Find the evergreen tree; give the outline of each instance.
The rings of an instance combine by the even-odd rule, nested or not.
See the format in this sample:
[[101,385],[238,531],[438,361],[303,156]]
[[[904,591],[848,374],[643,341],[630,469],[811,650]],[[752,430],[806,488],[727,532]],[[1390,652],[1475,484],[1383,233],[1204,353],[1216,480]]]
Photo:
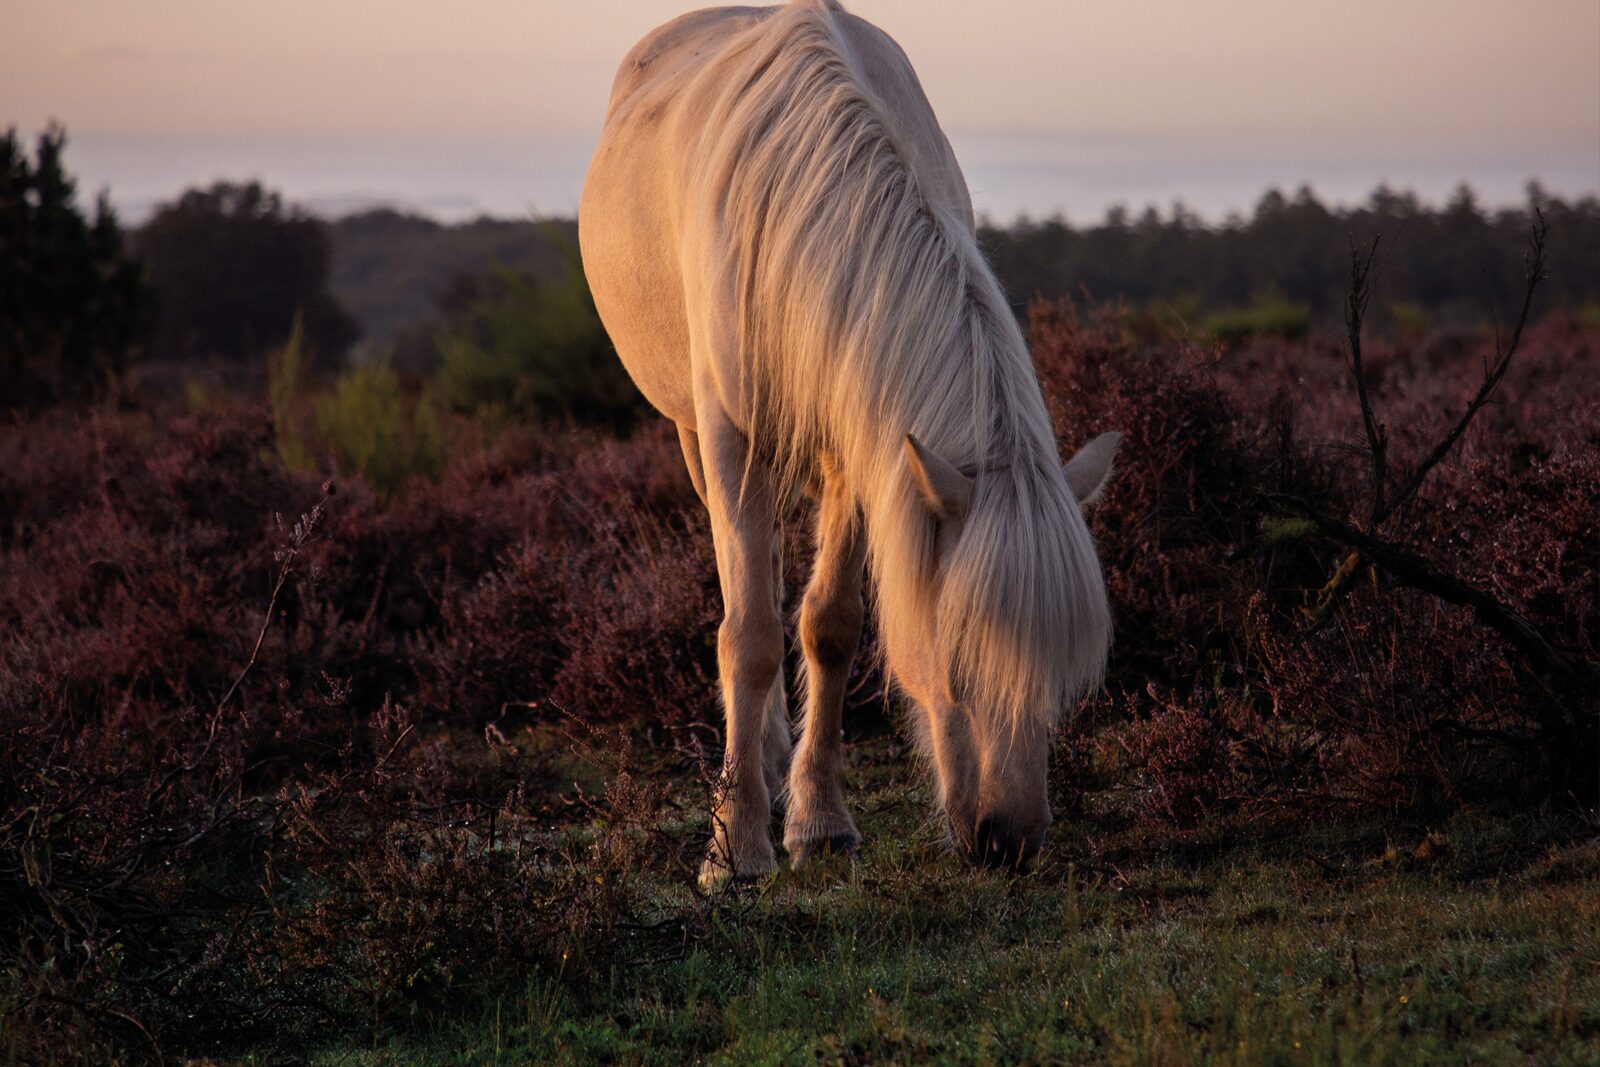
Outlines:
[[186,192],[174,203],[163,205],[137,235],[136,247],[147,267],[159,308],[154,348],[162,357],[213,358],[260,367],[267,352],[284,344],[299,321],[305,341],[317,358],[331,363],[341,357],[359,331],[328,291],[330,240],[328,224],[284,203],[280,196],[254,183],[223,183]]
[[0,138],[0,409],[92,395],[128,363],[150,323],[150,300],[137,265],[123,253],[123,234],[103,195],[98,199],[92,221],[76,205],[75,183],[63,167],[64,130],[53,124],[40,135],[31,161],[14,128]]

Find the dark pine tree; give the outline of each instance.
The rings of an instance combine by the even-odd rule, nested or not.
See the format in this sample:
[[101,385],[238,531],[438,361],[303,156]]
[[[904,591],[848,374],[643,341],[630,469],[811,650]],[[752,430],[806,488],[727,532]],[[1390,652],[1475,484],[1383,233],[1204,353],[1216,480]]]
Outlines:
[[32,160],[12,128],[0,138],[0,410],[95,395],[132,359],[150,324],[150,298],[136,263],[124,255],[122,230],[102,194],[90,220],[76,204],[75,183],[62,166],[66,132],[53,124],[39,135]]
[[176,202],[162,206],[137,235],[136,248],[146,264],[159,307],[154,348],[163,357],[184,359],[203,358],[259,367],[267,351],[287,340],[298,317],[306,339],[321,362],[335,363],[358,334],[357,328],[328,291],[330,238],[326,223],[284,203],[279,195],[252,181],[246,184],[222,183],[184,193]]

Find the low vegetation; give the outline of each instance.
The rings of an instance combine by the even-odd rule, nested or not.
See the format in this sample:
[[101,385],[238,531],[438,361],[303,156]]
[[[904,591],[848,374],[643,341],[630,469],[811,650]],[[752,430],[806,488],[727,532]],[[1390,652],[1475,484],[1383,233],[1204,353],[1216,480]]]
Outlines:
[[[691,889],[720,734],[712,696],[717,595],[708,534],[669,432],[650,421],[626,439],[587,429],[508,430],[424,475],[382,489],[348,466],[328,485],[317,449],[298,471],[282,461],[300,423],[246,403],[222,401],[178,419],[104,408],[45,412],[0,433],[0,624],[13,636],[0,650],[0,901],[5,919],[1,1046],[14,1061],[253,1055],[389,1062],[559,1058],[1077,1059],[1086,1062],[1370,1062],[1600,1054],[1595,988],[1592,710],[1558,669],[1530,658],[1473,611],[1365,562],[1317,615],[1349,550],[1282,501],[1326,515],[1361,515],[1370,486],[1345,348],[1325,338],[1223,349],[1177,339],[1149,346],[1115,306],[1085,316],[1061,304],[1035,310],[1033,349],[1065,447],[1111,426],[1128,433],[1121,475],[1094,515],[1119,628],[1106,690],[1062,733],[1055,762],[1057,825],[1044,869],[1014,882],[960,869],[928,823],[927,784],[893,733],[894,704],[864,661],[849,708],[856,803],[872,840],[861,860],[714,899]],[[1595,661],[1597,559],[1589,525],[1600,482],[1595,332],[1558,316],[1529,331],[1492,404],[1379,535],[1509,606],[1584,664]],[[1459,356],[1369,338],[1364,363],[1397,471],[1424,455],[1478,383],[1489,335]]]
[[[722,731],[713,696],[718,595],[709,534],[670,429],[646,415],[607,353],[586,291],[549,231],[545,262],[455,283],[435,327],[337,367],[290,300],[255,319],[275,355],[176,394],[136,391],[124,373],[137,341],[84,340],[85,306],[64,303],[0,347],[29,376],[0,429],[0,1046],[5,1062],[812,1062],[1353,1063],[1600,1062],[1600,751],[1595,696],[1600,636],[1600,362],[1570,243],[1595,206],[1546,203],[1554,231],[1537,211],[1519,299],[1500,301],[1500,327],[1437,326],[1451,289],[1391,247],[1360,246],[1344,261],[1342,339],[1298,267],[1282,287],[1035,303],[1029,341],[1065,455],[1102,430],[1124,430],[1121,471],[1091,515],[1118,629],[1105,686],[1061,729],[1052,766],[1054,825],[1043,863],[1021,878],[969,871],[949,853],[873,656],[860,657],[847,706],[851,800],[868,841],[863,854],[706,897],[695,886]],[[1278,197],[1250,221],[1199,237],[1180,214],[1073,234],[1051,224],[1012,231],[1039,269],[1098,242],[1149,256],[1285,238],[1329,213]],[[252,233],[292,234],[320,272],[328,261],[319,226],[257,190],[225,185],[186,202],[183,231],[219,212]],[[51,209],[75,216],[115,282],[132,269],[108,214],[88,225],[53,178]],[[806,515],[792,515],[786,542],[790,601],[805,576]],[[74,293],[72,256],[47,271],[16,260],[43,293]],[[29,163],[9,139],[11,172],[60,175],[58,134]],[[1485,234],[1483,213],[1457,204],[1435,235]],[[367,221],[377,238],[399,226],[422,244],[440,235],[388,216]],[[1388,270],[1420,282],[1373,300],[1373,279]],[[37,191],[0,207],[25,222],[46,199]],[[1552,288],[1556,311],[1534,321],[1528,299]],[[483,224],[465,236],[511,242],[515,228]],[[329,307],[320,280],[300,303]]]
[[[1180,831],[1131,824],[1116,789],[1090,790],[1075,816],[1059,828],[1042,867],[1021,879],[970,872],[924,824],[928,790],[890,738],[872,737],[853,745],[850,774],[866,845],[860,860],[780,875],[759,891],[702,902],[690,898],[680,869],[659,859],[636,884],[634,907],[604,947],[586,945],[529,980],[479,996],[475,1007],[436,1027],[381,1037],[371,1051],[324,1051],[327,1063],[782,1063],[1387,1064],[1495,1062],[1591,1062],[1600,1051],[1600,946],[1595,934],[1600,858],[1591,827],[1556,816],[1483,809],[1431,821],[1359,819],[1330,828],[1287,828],[1269,821],[1216,820]],[[694,858],[698,839],[674,853],[671,821],[661,850],[680,863]]]

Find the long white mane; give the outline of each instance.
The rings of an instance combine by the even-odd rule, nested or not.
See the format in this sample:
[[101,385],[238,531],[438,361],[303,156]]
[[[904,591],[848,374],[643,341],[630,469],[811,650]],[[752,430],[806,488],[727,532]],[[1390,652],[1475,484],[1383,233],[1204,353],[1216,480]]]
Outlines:
[[[952,669],[951,685],[959,700],[973,695],[1013,725],[1058,713],[1100,678],[1111,626],[1100,567],[1083,517],[1062,476],[1053,433],[1023,337],[961,207],[932,197],[903,131],[854,66],[837,4],[800,0],[768,16],[729,56],[700,176],[724,211],[743,347],[752,437],[793,488],[811,476],[810,464],[823,451],[837,456],[866,514],[878,620],[889,648],[934,640]],[[907,472],[902,446],[907,433],[976,478],[969,516],[935,583],[936,527]]]

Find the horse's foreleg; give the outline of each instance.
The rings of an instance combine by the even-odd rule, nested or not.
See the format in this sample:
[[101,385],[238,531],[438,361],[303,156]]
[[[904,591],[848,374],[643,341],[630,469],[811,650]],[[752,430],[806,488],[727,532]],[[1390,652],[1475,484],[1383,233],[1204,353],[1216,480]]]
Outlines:
[[[763,763],[766,783],[770,793],[776,797],[784,790],[792,746],[792,729],[789,721],[782,672],[769,700]],[[705,476],[698,432],[678,424],[680,445],[693,486],[703,505],[707,501]],[[783,582],[781,538],[774,538],[772,559],[775,611],[782,616]]]
[[806,706],[803,730],[790,770],[784,844],[795,867],[820,850],[854,851],[861,837],[846,809],[843,796],[842,707],[851,664],[860,640],[863,622],[862,579],[866,543],[856,503],[833,464],[825,461],[823,489],[818,510],[817,548],[813,571],[802,605],[800,630],[806,665]]
[[[784,673],[780,662],[778,676],[768,700],[765,723],[764,754],[764,775],[769,792],[775,799],[786,791],[786,778],[789,770],[793,747],[793,729],[789,716]],[[772,585],[774,612],[781,621],[783,615],[784,586],[781,530],[772,540]]]
[[783,709],[781,593],[775,588],[778,533],[775,496],[769,472],[748,457],[748,441],[719,410],[698,413],[698,433],[707,508],[710,515],[724,605],[724,618],[718,634],[719,671],[726,719],[726,745],[723,771],[713,809],[713,841],[699,879],[707,886],[728,877],[755,878],[772,872],[776,866],[769,825],[774,790],[766,774],[774,725],[782,723],[782,748],[788,750],[787,717]]

